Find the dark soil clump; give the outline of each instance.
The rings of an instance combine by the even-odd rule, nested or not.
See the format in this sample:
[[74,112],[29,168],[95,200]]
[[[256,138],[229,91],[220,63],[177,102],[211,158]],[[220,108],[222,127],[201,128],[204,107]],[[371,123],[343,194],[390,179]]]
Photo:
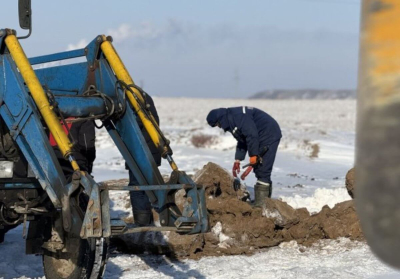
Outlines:
[[348,192],[350,196],[354,199],[355,185],[355,169],[353,168],[351,169],[350,169],[346,175],[346,187]]
[[[178,258],[197,258],[205,256],[251,254],[260,249],[276,246],[283,242],[294,240],[303,245],[309,245],[321,239],[335,239],[341,237],[347,237],[353,240],[363,240],[363,236],[355,209],[353,201],[348,201],[337,204],[333,209],[326,206],[317,214],[311,216],[306,208],[294,209],[286,203],[276,199],[267,199],[265,208],[254,208],[249,204],[241,200],[244,195],[245,189],[241,189],[235,192],[232,186],[233,178],[226,170],[213,163],[208,163],[203,169],[197,172],[193,178],[196,183],[204,186],[206,190],[206,199],[211,231],[200,235],[180,235],[173,232],[161,233],[152,232],[118,237],[119,241],[125,252],[135,253],[142,252],[169,254]],[[176,196],[177,205],[181,208],[185,198],[183,192],[178,192]]]

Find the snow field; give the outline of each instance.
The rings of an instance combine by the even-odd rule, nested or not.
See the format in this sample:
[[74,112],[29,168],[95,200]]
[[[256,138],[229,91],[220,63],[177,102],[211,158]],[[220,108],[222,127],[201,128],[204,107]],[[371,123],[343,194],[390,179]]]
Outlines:
[[301,279],[316,278],[379,278],[383,274],[390,276],[397,275],[392,270],[379,262],[371,253],[367,245],[363,243],[350,241],[346,239],[321,241],[309,248],[300,246],[295,242],[282,243],[279,247],[275,247],[258,253],[252,256],[234,256],[206,257],[196,261],[191,260],[173,261],[165,257],[146,255],[119,255],[110,259],[111,263],[107,269],[106,274],[107,278],[206,278],[222,279],[229,278],[252,278],[256,279],[273,278],[297,278]]
[[[273,174],[273,198],[279,198],[296,208],[305,207],[311,212],[316,213],[326,204],[332,207],[339,202],[351,199],[344,187],[344,178],[347,171],[353,166],[355,126],[355,100],[303,100],[245,100],[211,99],[167,98],[154,97],[161,121],[161,127],[171,142],[175,160],[180,168],[190,174],[203,167],[207,162],[212,161],[230,170],[233,162],[235,142],[231,135],[225,134],[220,130],[208,127],[205,120],[207,114],[212,108],[238,106],[254,106],[270,113],[281,125],[283,136],[277,156]],[[104,278],[355,278],[400,278],[400,274],[380,262],[371,252],[365,243],[340,239],[333,241],[322,241],[309,248],[299,246],[294,242],[283,243],[278,247],[259,252],[252,256],[207,257],[196,261],[191,260],[173,261],[164,256],[111,254]],[[44,278],[40,258],[24,254],[24,242],[22,238],[22,227],[7,233],[5,243],[1,245],[0,278]],[[129,177],[122,158],[104,130],[98,130],[97,135],[97,157],[94,167],[94,176],[97,181]],[[114,192],[112,196],[114,216],[131,217],[127,192]],[[214,141],[203,148],[195,148],[191,142],[192,136],[198,134],[212,135]],[[219,224],[212,229],[219,237],[222,244],[227,236],[222,233],[224,224]],[[251,192],[256,179],[252,173],[245,182]],[[165,161],[160,168],[162,174],[170,174],[170,169]],[[310,156],[318,150],[316,156]]]

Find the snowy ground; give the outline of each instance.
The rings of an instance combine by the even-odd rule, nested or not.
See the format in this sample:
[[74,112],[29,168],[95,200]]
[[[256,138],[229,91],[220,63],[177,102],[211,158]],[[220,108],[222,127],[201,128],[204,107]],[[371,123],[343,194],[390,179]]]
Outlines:
[[[273,197],[281,198],[296,207],[307,207],[310,211],[317,212],[325,204],[333,205],[338,202],[350,199],[344,187],[344,178],[347,171],[352,167],[354,154],[355,101],[308,101],[288,100],[282,101],[250,100],[202,99],[174,98],[154,98],[161,121],[161,128],[171,141],[174,152],[174,158],[180,168],[189,173],[193,173],[211,160],[228,169],[232,167],[236,142],[229,133],[224,134],[221,129],[212,128],[207,125],[205,119],[207,114],[212,108],[236,106],[240,105],[255,106],[268,112],[280,123],[283,134],[273,173],[274,188]],[[112,144],[106,132],[101,130],[98,135],[98,158],[95,165],[94,172],[96,179],[101,180],[119,177],[127,177],[127,173],[123,167],[123,161],[116,148]],[[213,137],[212,142],[204,148],[195,148],[190,140],[195,135],[208,135]],[[164,162],[160,169],[163,174],[170,174],[170,169],[168,163]],[[248,186],[252,187],[256,181],[254,175],[250,175],[245,182]],[[312,159],[313,147],[320,149]]]
[[[112,267],[108,269],[107,274],[111,278],[131,278],[134,269],[136,278],[221,278],[294,278],[298,279],[319,278],[382,278],[376,275],[388,272],[388,268],[380,264],[375,257],[372,257],[366,245],[358,242],[352,242],[346,239],[335,241],[323,241],[310,248],[299,247],[296,242],[284,243],[278,247],[272,248],[267,251],[250,256],[225,256],[217,258],[213,257],[204,258],[198,261],[191,261],[171,262],[165,257],[146,256],[142,257],[126,255],[110,259]],[[361,259],[356,264],[355,259]]]
[[[276,161],[273,176],[274,185],[273,198],[280,198],[296,208],[306,207],[312,212],[318,212],[324,204],[332,206],[338,202],[350,199],[344,187],[344,179],[346,172],[353,166],[354,148],[355,101],[290,101],[194,99],[154,98],[160,116],[162,129],[171,140],[175,159],[179,167],[189,173],[193,173],[211,160],[230,170],[233,160],[235,142],[231,136],[223,134],[220,130],[208,128],[204,119],[211,108],[245,105],[258,107],[268,112],[277,119],[281,126],[283,135]],[[400,274],[380,262],[370,251],[366,244],[343,239],[336,241],[323,241],[310,248],[299,247],[294,243],[285,243],[280,246],[249,256],[214,257],[204,258],[198,261],[170,261],[167,257],[147,255],[127,255],[113,254],[110,258],[105,278],[309,278],[400,278]],[[7,234],[5,243],[1,245],[0,278],[31,278],[43,276],[40,257],[24,255],[24,243],[21,237],[23,228],[19,227]],[[94,171],[96,181],[127,177],[122,158],[104,131],[99,131],[97,144],[98,150]],[[192,136],[201,134],[210,135],[214,140],[204,148],[195,148],[191,142]],[[123,203],[126,193],[120,192],[113,195],[115,211],[130,213]],[[171,172],[165,162],[160,168],[163,175]],[[252,174],[246,181],[247,186],[254,186],[255,179]]]

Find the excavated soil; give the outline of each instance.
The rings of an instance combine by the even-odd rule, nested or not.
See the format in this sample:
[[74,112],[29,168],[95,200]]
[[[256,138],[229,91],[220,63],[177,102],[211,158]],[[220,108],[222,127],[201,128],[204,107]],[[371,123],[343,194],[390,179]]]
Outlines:
[[[303,245],[309,245],[321,239],[335,239],[339,237],[345,237],[355,240],[362,240],[363,236],[355,209],[353,201],[348,201],[338,204],[332,209],[326,206],[317,214],[311,216],[306,208],[294,209],[286,203],[276,199],[266,199],[266,206],[262,208],[254,208],[246,202],[242,201],[245,189],[240,189],[236,193],[232,187],[233,178],[226,170],[213,163],[208,163],[203,169],[197,172],[193,178],[196,183],[204,186],[206,190],[207,206],[211,231],[207,233],[198,235],[182,235],[172,232],[155,233],[151,232],[121,236],[113,239],[120,251],[131,253],[143,253],[143,252],[168,254],[178,258],[197,258],[205,256],[251,254],[260,249],[276,246],[283,242],[294,240]],[[181,209],[185,199],[183,189],[176,196],[176,203]]]
[[346,187],[349,194],[352,198],[354,198],[355,186],[355,169],[353,168],[349,170],[346,175]]

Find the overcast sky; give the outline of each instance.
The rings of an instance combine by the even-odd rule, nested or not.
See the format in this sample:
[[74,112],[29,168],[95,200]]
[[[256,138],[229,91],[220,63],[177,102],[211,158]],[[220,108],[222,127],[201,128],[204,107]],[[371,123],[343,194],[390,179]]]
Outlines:
[[[251,0],[243,1],[227,0],[177,1],[89,0],[33,0],[33,36],[21,43],[29,57],[83,47],[98,34],[113,35],[114,44],[136,83],[144,85],[146,91],[155,96],[227,97],[247,97],[257,92],[269,89],[300,89],[304,88],[337,89],[352,89],[356,87],[360,4],[358,0]],[[17,0],[3,1],[0,11],[0,28],[15,28],[21,36],[25,32],[18,29]]]

